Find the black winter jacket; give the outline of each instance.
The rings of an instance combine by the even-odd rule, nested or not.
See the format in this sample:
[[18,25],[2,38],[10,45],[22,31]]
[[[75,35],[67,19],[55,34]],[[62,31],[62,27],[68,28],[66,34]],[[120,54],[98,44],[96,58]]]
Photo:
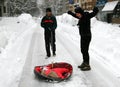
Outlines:
[[41,25],[45,30],[49,30],[47,29],[51,30],[55,30],[57,28],[57,24],[56,17],[52,15],[53,16],[45,16],[42,18]]
[[91,32],[90,27],[91,24],[90,19],[95,16],[98,12],[99,11],[98,8],[94,8],[93,11],[94,12],[88,13],[90,12],[85,12],[81,15],[83,15],[82,18],[79,18],[75,15],[76,14],[70,11],[68,11],[68,15],[69,14],[78,19],[79,19],[78,25],[79,27],[79,31],[81,36],[91,36]]

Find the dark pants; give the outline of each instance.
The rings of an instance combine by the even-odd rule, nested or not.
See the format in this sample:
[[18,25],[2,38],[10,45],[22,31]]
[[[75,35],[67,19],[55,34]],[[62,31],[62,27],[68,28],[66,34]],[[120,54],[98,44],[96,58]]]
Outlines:
[[56,48],[55,41],[56,43],[55,34],[55,30],[53,31],[47,30],[46,29],[44,33],[45,35],[45,44],[47,56],[48,55],[52,54],[50,52],[50,44],[53,52],[53,54],[56,50]]
[[91,35],[89,36],[81,36],[81,51],[83,55],[83,62],[87,63],[88,65],[89,63],[89,52],[88,52],[91,39]]

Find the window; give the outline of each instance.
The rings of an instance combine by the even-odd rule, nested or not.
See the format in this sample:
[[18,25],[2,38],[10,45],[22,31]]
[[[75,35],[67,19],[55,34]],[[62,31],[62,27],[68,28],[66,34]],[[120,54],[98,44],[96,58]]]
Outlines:
[[6,13],[6,9],[5,5],[3,9],[4,13]]
[[2,7],[0,5],[0,17],[2,17]]

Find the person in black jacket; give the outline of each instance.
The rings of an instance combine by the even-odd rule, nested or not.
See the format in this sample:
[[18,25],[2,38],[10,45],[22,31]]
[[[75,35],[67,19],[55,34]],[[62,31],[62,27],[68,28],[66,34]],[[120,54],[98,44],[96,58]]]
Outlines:
[[56,42],[55,35],[55,30],[57,27],[57,23],[56,18],[52,13],[51,8],[47,8],[46,11],[46,15],[42,18],[41,25],[44,29],[45,40],[45,44],[46,48],[47,57],[50,57],[51,55],[50,48],[50,44],[52,49],[53,55],[54,57],[56,55],[55,51],[56,53],[56,47],[55,40]]
[[90,12],[84,12],[84,10],[80,7],[76,7],[75,9],[75,13],[74,13],[70,11],[68,11],[68,15],[69,14],[78,19],[79,19],[78,25],[79,27],[79,31],[81,38],[81,44],[80,42],[81,47],[81,51],[83,55],[83,63],[79,66],[77,67],[84,71],[88,70],[92,70],[91,69],[89,61],[89,52],[88,52],[91,39],[91,34],[90,23],[90,19],[95,16],[98,12],[99,11],[97,7],[94,7],[93,12],[89,13]]

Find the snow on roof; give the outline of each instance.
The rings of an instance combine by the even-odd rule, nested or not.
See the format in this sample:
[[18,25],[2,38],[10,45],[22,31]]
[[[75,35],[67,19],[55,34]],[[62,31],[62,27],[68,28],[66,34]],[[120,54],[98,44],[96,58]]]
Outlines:
[[107,2],[102,10],[103,11],[113,11],[116,6],[118,2],[119,1],[114,1],[110,2]]

